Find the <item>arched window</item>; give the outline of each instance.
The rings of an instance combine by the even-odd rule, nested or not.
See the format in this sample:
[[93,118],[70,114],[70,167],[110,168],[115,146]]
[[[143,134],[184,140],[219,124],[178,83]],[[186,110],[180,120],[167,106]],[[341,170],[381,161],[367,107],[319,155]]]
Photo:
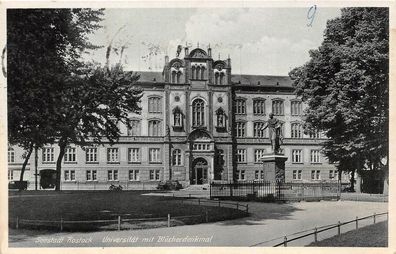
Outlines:
[[162,106],[161,105],[161,98],[159,97],[151,97],[149,98],[148,99],[148,109],[149,113],[161,113]]
[[224,82],[224,74],[222,71],[220,74],[220,84],[221,86]]
[[192,107],[193,123],[194,128],[195,127],[200,126],[204,126],[205,123],[204,118],[205,105],[203,100],[199,99],[194,100]]
[[219,83],[219,74],[217,71],[215,74],[215,84],[218,85]]
[[183,165],[182,164],[182,154],[180,149],[174,149],[172,153],[172,165],[177,166]]
[[201,69],[201,80],[204,80],[205,67],[202,66]]
[[192,66],[191,71],[191,79],[195,80],[193,79],[195,79],[196,67],[194,66]]
[[172,71],[171,80],[172,83],[176,83],[176,71]]
[[160,136],[161,134],[161,122],[158,120],[151,120],[148,125],[149,129],[149,136]]
[[180,70],[177,74],[177,79],[176,83],[179,84],[180,82],[180,78],[182,74],[182,73]]
[[195,79],[197,79],[197,81],[200,77],[200,69],[201,69],[198,65],[196,68],[196,74]]
[[302,138],[302,124],[298,123],[295,123],[291,124],[291,138]]

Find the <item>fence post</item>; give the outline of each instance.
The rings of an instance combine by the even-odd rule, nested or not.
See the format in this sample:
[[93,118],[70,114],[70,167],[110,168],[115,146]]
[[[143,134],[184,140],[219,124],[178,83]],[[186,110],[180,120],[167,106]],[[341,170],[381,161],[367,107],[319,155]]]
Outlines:
[[19,217],[17,217],[16,220],[16,229],[19,229]]
[[209,221],[208,216],[208,210],[205,210],[205,219],[207,223]]
[[170,227],[170,222],[171,218],[169,213],[168,216],[168,221],[167,226]]
[[117,228],[119,232],[121,229],[121,217],[119,214],[118,219],[117,227],[118,226]]
[[63,231],[63,219],[61,216],[60,221],[60,231]]
[[317,241],[317,227],[315,227],[314,234],[314,240],[316,244]]
[[358,228],[358,216],[356,216],[356,231]]
[[341,232],[341,224],[339,220],[338,222],[338,226],[337,224],[338,230],[338,236],[340,236]]
[[284,236],[284,244],[283,242],[285,248],[286,246],[287,248],[287,238],[288,237]]
[[373,224],[377,223],[376,222],[376,213],[374,213],[373,216]]

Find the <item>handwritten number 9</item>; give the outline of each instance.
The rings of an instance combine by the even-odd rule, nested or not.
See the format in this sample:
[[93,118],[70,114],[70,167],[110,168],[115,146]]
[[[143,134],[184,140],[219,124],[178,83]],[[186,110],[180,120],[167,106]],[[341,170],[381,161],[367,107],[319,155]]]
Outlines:
[[307,26],[311,27],[314,20],[317,8],[317,7],[318,6],[314,5],[310,7],[307,14],[307,19],[309,20],[309,24],[308,22]]

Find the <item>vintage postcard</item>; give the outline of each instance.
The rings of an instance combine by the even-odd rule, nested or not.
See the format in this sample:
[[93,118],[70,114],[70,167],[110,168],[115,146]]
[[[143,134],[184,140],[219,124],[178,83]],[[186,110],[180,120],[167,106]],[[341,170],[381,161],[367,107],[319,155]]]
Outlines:
[[31,2],[5,1],[1,3],[1,95],[2,185],[1,248],[4,253],[80,252],[184,252],[203,253],[221,251],[228,253],[251,252],[258,253],[288,251],[393,253],[391,194],[394,190],[392,139],[392,62],[395,31],[394,2],[278,2],[122,2]]

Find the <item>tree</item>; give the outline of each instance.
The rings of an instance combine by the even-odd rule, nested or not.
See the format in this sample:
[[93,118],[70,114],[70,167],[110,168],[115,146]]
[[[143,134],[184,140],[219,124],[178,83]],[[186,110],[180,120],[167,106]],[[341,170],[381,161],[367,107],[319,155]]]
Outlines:
[[387,8],[343,8],[341,12],[341,17],[328,21],[322,45],[316,50],[310,51],[310,60],[304,65],[293,70],[289,74],[296,89],[296,92],[308,106],[306,112],[306,126],[308,130],[316,129],[324,132],[329,139],[324,142],[324,152],[331,162],[337,162],[339,170],[352,171],[366,169],[376,170],[380,169],[387,170],[388,164],[382,161],[388,157],[389,87],[388,81],[389,68],[388,63],[389,55],[389,14]]
[[8,136],[10,145],[18,145],[26,150],[24,163],[21,170],[20,181],[22,181],[27,163],[34,147],[38,148],[48,143],[53,143],[56,138],[55,124],[58,120],[56,107],[62,98],[58,92],[72,72],[80,64],[79,57],[85,48],[96,48],[87,41],[87,35],[99,27],[98,23],[101,19],[102,10],[81,9],[9,9],[7,13],[7,56],[8,85],[7,89],[8,103]]
[[57,161],[56,167],[57,173],[56,190],[60,190],[61,163],[68,145],[72,143],[81,146],[85,146],[92,143],[99,144],[103,142],[108,142],[112,143],[117,140],[121,134],[117,123],[124,123],[129,128],[131,128],[129,117],[129,113],[134,112],[138,113],[140,110],[138,103],[141,97],[141,90],[134,85],[140,77],[132,72],[125,72],[120,64],[112,67],[89,66],[78,75],[73,76],[65,85],[62,91],[62,105],[59,109],[58,116],[57,134],[60,151]]

